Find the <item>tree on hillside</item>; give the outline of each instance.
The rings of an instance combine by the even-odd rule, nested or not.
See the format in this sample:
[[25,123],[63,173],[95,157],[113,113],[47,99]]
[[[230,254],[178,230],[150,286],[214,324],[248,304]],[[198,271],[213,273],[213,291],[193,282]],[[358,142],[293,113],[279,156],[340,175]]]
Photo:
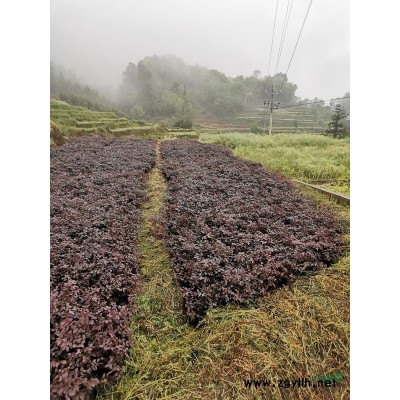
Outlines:
[[348,114],[350,114],[350,93],[348,92],[346,92],[343,97],[345,97],[339,101],[343,108],[346,112]]
[[347,135],[347,131],[344,126],[342,120],[346,118],[347,114],[343,107],[339,104],[336,104],[332,117],[332,121],[328,124],[329,128],[326,130],[326,134],[335,138],[343,138]]
[[129,115],[132,119],[137,120],[143,120],[145,117],[145,113],[142,107],[140,106],[134,106],[131,111]]
[[342,96],[346,98],[338,100],[339,104],[340,103],[347,114],[347,115],[343,122],[344,126],[344,128],[348,131],[350,131],[350,93],[348,92],[346,92],[344,96]]
[[94,110],[101,111],[120,111],[115,104],[104,95],[86,85],[82,84],[75,77],[73,70],[66,70],[62,67],[50,62],[50,97],[64,101],[72,105],[81,106]]
[[181,118],[176,121],[175,120],[174,126],[178,128],[191,129],[192,129],[193,125],[193,118],[194,114],[192,106],[188,100],[187,95],[186,85],[184,85],[182,98],[180,99],[181,109],[181,113],[180,117]]

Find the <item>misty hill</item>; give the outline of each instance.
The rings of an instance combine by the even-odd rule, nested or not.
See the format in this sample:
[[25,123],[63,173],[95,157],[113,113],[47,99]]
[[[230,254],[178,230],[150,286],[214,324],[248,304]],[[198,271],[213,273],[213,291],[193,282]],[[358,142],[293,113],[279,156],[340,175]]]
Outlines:
[[117,112],[121,117],[122,114],[116,105],[104,96],[100,95],[98,91],[88,86],[81,83],[73,71],[67,70],[53,63],[50,63],[50,98],[61,100],[73,105],[85,107],[92,110],[101,111],[112,111]]
[[51,97],[64,101],[72,105],[82,106],[97,111],[111,111],[116,113],[119,117],[123,116],[135,120],[161,121],[168,126],[191,129],[194,125],[197,129],[216,131],[245,131],[262,132],[268,122],[264,102],[269,100],[274,81],[275,101],[280,103],[279,109],[274,112],[273,132],[317,132],[322,133],[326,130],[332,114],[331,108],[323,103],[304,106],[308,101],[296,97],[297,84],[288,81],[287,76],[281,73],[274,76],[262,77],[260,71],[255,70],[251,76],[228,77],[222,72],[197,65],[189,65],[174,55],[145,57],[136,64],[130,62],[123,73],[118,97],[115,103],[97,91],[79,82],[73,73],[51,63]]
[[272,89],[272,81],[275,80],[275,90],[281,89],[280,100],[282,104],[291,102],[295,100],[296,85],[288,81],[286,75],[280,73],[273,77],[261,77],[260,71],[254,71],[253,75],[246,77],[242,75],[232,78],[219,71],[196,65],[187,65],[179,58],[172,55],[147,57],[135,64],[130,62],[123,73],[123,82],[120,88],[119,104],[126,113],[136,112],[140,110],[150,117],[156,118],[169,117],[186,117],[190,118],[201,113],[209,113],[213,115],[234,117],[239,113],[261,106],[267,98]]

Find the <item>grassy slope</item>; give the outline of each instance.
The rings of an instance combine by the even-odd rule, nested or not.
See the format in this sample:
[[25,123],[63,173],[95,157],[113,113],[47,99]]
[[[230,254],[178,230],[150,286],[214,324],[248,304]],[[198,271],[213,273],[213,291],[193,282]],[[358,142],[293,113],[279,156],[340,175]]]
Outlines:
[[[233,150],[234,155],[262,164],[268,168],[280,172],[290,177],[306,181],[314,179],[323,179],[350,180],[350,142],[348,138],[340,140],[313,134],[282,134],[269,136],[265,135],[234,133],[226,134],[201,134],[200,141],[225,145]],[[336,182],[325,185],[328,189],[349,195],[350,187],[349,183]]]
[[[195,139],[199,136],[194,132],[177,132],[169,134],[166,129],[157,124],[146,124],[140,121],[136,121],[117,117],[114,112],[103,112],[90,110],[84,107],[78,106],[73,106],[59,100],[51,99],[50,104],[50,116],[52,121],[57,124],[66,139],[78,136],[96,134],[117,136],[136,136],[146,138],[158,139],[170,136],[173,137],[190,137]],[[52,145],[56,144],[53,137]]]
[[[128,358],[123,376],[118,384],[103,394],[99,399],[292,399],[349,399],[349,258],[347,250],[341,260],[335,265],[317,274],[300,276],[294,284],[275,291],[248,308],[228,307],[211,310],[197,329],[190,328],[181,318],[179,291],[174,282],[166,247],[159,235],[160,230],[157,217],[162,206],[165,183],[160,173],[158,164],[151,174],[148,182],[149,200],[144,206],[140,246],[142,253],[143,290],[138,299],[138,312],[132,324],[133,333],[131,354]],[[253,378],[280,379],[295,379],[306,376],[317,376],[341,372],[346,378],[337,384],[337,388],[304,388],[298,389],[270,388],[246,389],[243,379]],[[332,209],[343,221],[345,228],[349,229],[349,209],[327,201],[323,196],[303,188],[306,193]]]
[[50,114],[51,120],[55,122],[61,129],[64,136],[69,137],[92,134],[122,136],[138,134],[140,135],[162,131],[158,125],[146,125],[139,121],[135,121],[124,118],[118,118],[114,112],[103,112],[90,110],[84,107],[78,106],[73,106],[61,101],[51,99],[50,104]]

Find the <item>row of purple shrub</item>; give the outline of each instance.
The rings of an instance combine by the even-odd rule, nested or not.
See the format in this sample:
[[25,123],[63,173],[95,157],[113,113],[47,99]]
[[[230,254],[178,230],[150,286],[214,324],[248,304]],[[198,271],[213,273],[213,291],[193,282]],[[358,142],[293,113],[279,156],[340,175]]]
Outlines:
[[111,382],[117,377],[130,344],[129,325],[138,285],[138,256],[136,245],[140,215],[140,207],[144,200],[147,174],[155,163],[155,142],[147,140],[127,139],[82,138],[51,150],[51,396],[55,399],[88,399],[100,384]]
[[329,212],[307,199],[283,175],[266,171],[261,165],[235,158],[229,150],[218,146],[183,140],[162,142],[163,172],[167,180],[166,213],[169,252],[173,260],[173,266],[183,292],[184,310],[190,319],[194,321],[203,316],[207,308],[224,305],[229,302],[241,304],[265,294],[278,286],[292,281],[304,270],[316,270],[328,265],[337,259],[341,251],[341,229],[339,224]]

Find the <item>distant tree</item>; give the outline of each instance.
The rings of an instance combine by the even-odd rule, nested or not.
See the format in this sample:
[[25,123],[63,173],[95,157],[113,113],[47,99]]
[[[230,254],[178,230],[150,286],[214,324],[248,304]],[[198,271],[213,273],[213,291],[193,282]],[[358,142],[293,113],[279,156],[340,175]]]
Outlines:
[[63,67],[57,65],[51,62],[50,65],[50,97],[62,100],[72,105],[83,106],[94,110],[103,111],[114,111],[117,107],[106,95],[102,94],[86,85],[79,83],[76,79],[73,71],[65,71]]
[[262,132],[261,128],[255,123],[253,123],[250,128],[251,132],[257,134]]
[[175,128],[188,129],[192,129],[193,127],[193,121],[189,119],[180,119],[176,121],[175,120],[174,126]]
[[340,100],[340,104],[342,105],[347,114],[350,114],[350,93],[348,92],[346,92],[344,96],[342,96],[346,98]]
[[174,81],[172,85],[171,86],[170,90],[171,92],[177,94],[178,96],[181,92],[180,87],[178,82]]
[[192,106],[188,99],[186,87],[184,84],[183,89],[182,99],[180,99],[181,107],[181,120],[185,122],[182,124],[186,126],[180,126],[184,128],[189,128],[191,129],[193,125],[194,111]]
[[344,96],[342,96],[346,98],[339,100],[340,105],[341,104],[347,115],[343,122],[344,126],[344,128],[348,131],[350,131],[350,93],[348,92],[346,92]]
[[343,107],[339,104],[336,104],[332,117],[332,121],[328,124],[329,128],[326,130],[326,134],[335,138],[344,138],[347,134],[347,132],[342,121],[342,120],[346,118],[347,114]]
[[142,107],[143,106],[134,106],[131,111],[130,113],[130,117],[135,120],[143,120],[145,117],[145,113]]

